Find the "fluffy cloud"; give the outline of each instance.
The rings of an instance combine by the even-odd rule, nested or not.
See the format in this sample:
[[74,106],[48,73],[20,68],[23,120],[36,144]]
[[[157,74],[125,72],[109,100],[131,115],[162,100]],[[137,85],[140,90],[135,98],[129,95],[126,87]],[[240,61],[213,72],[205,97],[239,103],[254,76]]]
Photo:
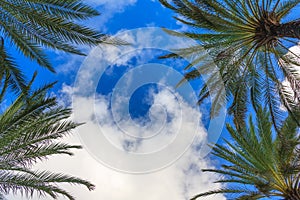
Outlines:
[[[197,147],[205,142],[207,134],[200,123],[193,143],[181,157],[172,164],[168,166],[160,166],[163,168],[152,173],[136,174],[132,174],[113,169],[105,163],[97,162],[98,157],[88,152],[87,149],[76,151],[75,156],[70,158],[58,156],[51,158],[47,162],[39,164],[36,168],[41,169],[47,169],[74,175],[88,179],[96,185],[96,190],[91,192],[81,188],[73,186],[64,187],[73,193],[80,200],[88,199],[93,200],[105,199],[110,200],[133,200],[137,199],[150,200],[157,200],[166,199],[179,200],[188,199],[198,193],[219,187],[221,185],[212,183],[217,178],[214,174],[202,173],[201,169],[213,167],[210,160],[201,158]],[[109,107],[109,102],[107,98],[99,95],[96,99],[94,111],[87,109],[86,105],[94,104],[94,100],[90,98],[80,98],[78,102],[83,105],[73,110],[78,114],[76,118],[80,121],[84,120],[88,123],[76,130],[82,134],[92,134],[96,132],[101,132],[107,136],[109,141],[118,148],[123,149],[124,152],[128,151],[141,153],[150,152],[168,145],[174,136],[176,137],[178,133],[178,123],[185,130],[185,134],[194,134],[195,130],[189,128],[190,123],[197,114],[198,111],[190,107],[187,103],[183,102],[180,109],[177,104],[178,102],[168,90],[163,90],[154,95],[154,101],[153,105],[150,109],[153,121],[151,127],[138,124],[133,125],[129,123],[123,124],[123,128],[129,131],[133,135],[140,135],[141,129],[143,132],[143,136],[151,135],[153,130],[158,129],[164,119],[165,115],[157,105],[166,109],[166,112],[172,116],[170,120],[164,124],[158,135],[152,140],[148,142],[146,139],[139,142],[128,136],[124,136],[124,132],[114,125],[111,120],[112,118]],[[78,136],[65,139],[71,143],[80,143]],[[217,195],[207,199],[222,200],[226,198],[221,195]],[[132,141],[131,149],[123,146],[124,141]],[[103,151],[111,157],[112,152],[105,152],[107,150],[99,145],[99,151]],[[191,117],[181,118],[180,111],[187,113],[182,115]],[[13,196],[9,198],[18,200],[22,198]],[[122,162],[126,162],[126,156],[122,156]],[[98,120],[93,120],[95,113]]]
[[[201,150],[207,143],[207,133],[200,120],[201,114],[188,100],[192,96],[187,85],[178,90],[171,89],[183,76],[175,73],[173,68],[152,64],[145,64],[138,67],[133,67],[119,80],[120,84],[116,85],[112,94],[105,96],[96,93],[99,77],[112,62],[116,66],[128,65],[128,61],[140,54],[137,63],[146,63],[150,53],[140,55],[141,49],[149,48],[168,49],[191,44],[184,41],[164,36],[161,30],[149,28],[122,33],[121,38],[132,41],[133,46],[121,47],[102,46],[93,50],[82,65],[78,73],[77,81],[73,87],[64,85],[62,89],[64,101],[68,102],[72,97],[73,101],[74,120],[87,123],[76,130],[77,135],[65,139],[68,143],[83,144],[85,148],[75,152],[75,156],[70,158],[58,156],[52,157],[46,162],[40,163],[36,168],[66,173],[81,177],[91,181],[96,185],[96,190],[91,192],[76,186],[64,186],[67,190],[72,192],[79,200],[97,200],[101,199],[110,200],[157,200],[166,199],[179,200],[188,199],[196,194],[220,187],[222,185],[213,183],[218,177],[213,174],[200,172],[205,168],[213,168],[213,162],[201,155]],[[148,99],[152,99],[149,111],[149,118],[146,122],[142,120],[132,120],[128,114],[128,102],[132,94],[129,90],[136,89],[147,83],[156,83],[161,86],[157,92],[149,91]],[[222,195],[216,195],[205,199],[222,200],[226,198]],[[21,197],[9,196],[9,199],[21,200]],[[105,88],[105,83],[101,86]]]

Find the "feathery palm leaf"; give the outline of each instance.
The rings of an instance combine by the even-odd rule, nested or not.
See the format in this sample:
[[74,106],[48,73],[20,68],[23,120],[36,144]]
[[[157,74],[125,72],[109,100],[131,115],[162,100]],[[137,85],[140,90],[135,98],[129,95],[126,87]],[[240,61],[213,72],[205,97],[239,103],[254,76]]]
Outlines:
[[290,116],[284,121],[275,136],[272,130],[272,123],[270,120],[270,113],[265,109],[258,107],[256,123],[255,124],[250,116],[248,128],[239,129],[235,129],[231,126],[227,124],[227,128],[233,141],[225,140],[225,145],[217,144],[213,149],[212,154],[224,160],[229,164],[222,165],[220,169],[205,169],[203,171],[216,173],[223,176],[218,182],[228,184],[223,188],[196,195],[193,200],[202,197],[219,193],[228,194],[232,195],[234,199],[259,199],[272,196],[281,197],[287,200],[295,200],[300,199],[299,187],[300,175],[299,177],[300,170],[299,166],[300,162],[299,155],[299,149],[300,139],[298,135],[298,126],[294,119]]
[[33,171],[31,168],[34,164],[49,157],[49,156],[58,154],[73,155],[71,150],[82,148],[78,145],[72,145],[60,142],[59,139],[70,133],[70,131],[79,125],[69,120],[72,110],[59,107],[55,98],[46,96],[47,90],[54,84],[50,84],[28,94],[22,94],[3,112],[0,118],[0,194],[6,194],[19,192],[30,197],[35,193],[39,195],[49,195],[54,198],[60,195],[64,196],[71,200],[76,199],[66,191],[58,186],[61,183],[66,183],[84,185],[90,190],[95,187],[89,182],[76,177],[69,176],[62,174],[57,174],[46,171]]
[[2,77],[8,76],[15,89],[24,89],[24,77],[16,65],[13,58],[7,54],[8,49],[13,45],[25,56],[36,62],[41,66],[46,68],[53,72],[54,70],[43,49],[43,47],[77,54],[84,55],[75,45],[95,45],[102,43],[118,44],[121,41],[113,40],[108,36],[78,23],[80,21],[88,19],[99,14],[96,10],[84,4],[79,0],[66,0],[62,1],[54,0],[0,0],[0,38],[2,42],[0,45],[1,70],[1,80],[6,80]]
[[7,88],[11,87],[12,91],[21,91],[25,89],[26,87],[26,83],[24,79],[24,76],[17,66],[12,57],[9,55],[4,47],[4,42],[3,39],[0,45],[0,60],[1,64],[0,73],[0,79],[1,83],[0,84],[1,88],[0,100],[1,102],[6,92]]
[[[217,64],[222,81],[217,79],[213,75],[208,80],[210,87],[204,85],[200,93],[199,104],[210,95],[221,93],[217,87],[213,87],[221,81],[225,84],[227,99],[233,99],[229,111],[234,115],[236,126],[244,126],[247,109],[247,105],[252,104],[255,110],[260,105],[266,105],[271,114],[271,117],[277,130],[282,121],[280,105],[284,105],[288,112],[293,116],[300,108],[299,102],[300,98],[300,74],[299,70],[300,66],[299,60],[300,56],[292,52],[288,48],[289,45],[297,45],[300,37],[300,20],[298,19],[286,22],[286,17],[300,2],[299,0],[258,0],[254,1],[246,0],[197,0],[193,1],[189,0],[159,0],[162,4],[176,12],[179,15],[174,18],[192,28],[190,31],[182,32],[178,32],[166,30],[171,34],[183,37],[188,37],[199,41],[200,45],[177,50],[178,55],[171,54],[163,56],[162,58],[174,57],[177,58],[190,56],[193,58],[191,64],[186,67],[187,72],[183,81],[190,80],[197,78],[204,74],[210,75],[210,70],[212,65]],[[219,112],[218,107],[210,112],[212,117]],[[290,87],[285,86],[282,82],[286,79],[290,83]],[[211,61],[207,62],[207,56],[212,57]],[[300,126],[299,118],[294,117]],[[192,66],[195,70],[190,70]],[[203,55],[207,52],[206,56]]]

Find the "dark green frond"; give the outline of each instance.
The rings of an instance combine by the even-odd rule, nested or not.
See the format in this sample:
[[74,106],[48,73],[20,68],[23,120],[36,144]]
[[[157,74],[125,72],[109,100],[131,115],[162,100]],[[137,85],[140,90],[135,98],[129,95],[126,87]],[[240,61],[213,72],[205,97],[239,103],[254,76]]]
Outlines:
[[0,81],[2,82],[1,86],[1,97],[0,99],[1,101],[8,87],[10,87],[13,91],[17,93],[27,91],[26,82],[23,74],[17,66],[15,62],[11,56],[9,55],[4,47],[4,39],[2,45],[0,45],[0,58],[1,62],[0,63],[1,66],[0,71]]

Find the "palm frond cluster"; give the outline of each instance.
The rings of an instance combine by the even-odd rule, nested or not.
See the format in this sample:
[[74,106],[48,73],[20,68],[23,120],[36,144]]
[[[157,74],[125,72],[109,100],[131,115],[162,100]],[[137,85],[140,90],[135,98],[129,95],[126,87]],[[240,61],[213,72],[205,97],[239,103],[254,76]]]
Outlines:
[[96,45],[100,43],[118,44],[122,42],[113,39],[106,35],[80,24],[84,20],[99,15],[98,11],[78,0],[0,0],[0,102],[2,103],[6,94],[13,91],[17,93],[17,99],[2,112],[0,118],[0,199],[4,199],[8,193],[21,193],[29,198],[35,195],[48,195],[55,199],[60,195],[72,200],[76,199],[59,185],[65,183],[83,185],[92,190],[95,186],[87,181],[76,177],[44,171],[37,171],[32,169],[33,165],[53,155],[59,154],[72,155],[72,149],[81,149],[81,146],[64,143],[59,140],[80,124],[70,121],[71,110],[58,106],[56,98],[47,96],[47,90],[53,86],[53,83],[34,91],[30,90],[37,73],[34,73],[32,80],[28,83],[22,69],[17,63],[17,59],[12,56],[15,49],[24,56],[53,72],[55,71],[46,54],[44,48],[63,51],[80,55],[84,55],[78,45]]
[[71,150],[82,148],[78,145],[72,145],[60,142],[60,139],[70,133],[70,131],[79,125],[69,120],[71,110],[63,108],[57,105],[57,100],[53,97],[46,97],[47,90],[52,86],[51,84],[31,93],[29,96],[21,95],[10,105],[0,117],[0,194],[5,195],[9,193],[20,193],[31,198],[33,194],[42,195],[49,195],[55,199],[60,195],[64,196],[71,200],[76,199],[58,185],[62,183],[67,183],[85,185],[90,191],[95,186],[85,180],[75,177],[62,174],[58,174],[47,171],[38,171],[32,170],[32,166],[39,161],[42,161],[52,155],[73,155]]
[[[199,194],[193,197],[193,200],[215,194],[225,194],[229,199],[244,200],[250,200],[277,197],[287,200],[300,200],[300,140],[299,136],[300,116],[300,54],[289,49],[293,46],[297,46],[300,38],[300,19],[289,20],[289,15],[300,2],[300,0],[180,0],[159,0],[162,4],[176,13],[175,19],[190,27],[189,31],[180,32],[165,30],[170,34],[194,39],[198,41],[198,45],[180,49],[175,53],[162,56],[161,58],[191,58],[190,64],[185,68],[187,72],[184,79],[179,84],[198,78],[202,75],[209,75],[208,80],[202,85],[199,96],[199,103],[203,102],[207,97],[214,96],[211,107],[211,117],[215,116],[219,111],[225,98],[230,102],[229,113],[233,115],[235,128],[227,124],[227,128],[232,140],[224,139],[224,144],[216,144],[211,153],[225,162],[219,169],[204,169],[203,171],[215,173],[220,175],[219,183],[224,183],[222,188]],[[250,115],[248,122],[246,118],[250,112],[255,113],[256,118],[255,122]],[[220,95],[222,91],[221,82],[225,85],[226,92],[224,96]],[[217,72],[213,71],[215,64],[218,68]],[[284,106],[287,112],[279,107]]]
[[24,76],[21,72],[20,67],[16,64],[15,59],[11,56],[12,45],[25,56],[36,62],[41,66],[46,68],[53,72],[55,71],[50,62],[43,48],[63,51],[81,55],[85,55],[78,47],[78,45],[96,45],[104,42],[115,44],[119,42],[112,39],[107,35],[80,24],[79,22],[98,15],[100,13],[91,7],[84,4],[79,0],[66,0],[62,1],[54,0],[0,0],[0,52],[1,68],[0,75],[1,80],[8,80],[14,88],[20,91],[26,90],[25,85],[26,85]]
[[238,130],[227,124],[227,128],[233,141],[226,140],[224,145],[217,144],[213,149],[212,154],[227,161],[228,164],[221,165],[221,169],[204,169],[203,171],[216,173],[222,175],[222,178],[216,182],[227,183],[223,188],[203,193],[195,196],[193,200],[197,198],[219,193],[228,194],[234,199],[247,199],[251,200],[260,199],[267,197],[280,197],[286,200],[296,200],[300,199],[300,162],[299,147],[300,141],[297,124],[292,117],[288,117],[284,122],[275,138],[272,129],[273,124],[269,119],[269,113],[266,109],[258,108],[256,123],[255,124],[250,116],[249,126]]
[[[297,19],[286,22],[286,18],[299,3],[299,0],[257,0],[253,1],[247,0],[197,0],[193,1],[187,0],[171,0],[173,1],[159,0],[162,4],[171,9],[178,14],[175,19],[190,27],[189,31],[179,33],[172,31],[167,32],[183,37],[188,37],[199,41],[199,46],[195,46],[188,48],[178,50],[178,55],[170,54],[162,57],[164,58],[177,57],[190,55],[194,56],[194,60],[185,68],[187,72],[185,76],[185,80],[190,80],[198,78],[204,74],[209,74],[211,76],[203,86],[199,96],[199,104],[210,95],[218,94],[220,89],[218,86],[221,80],[227,89],[226,97],[231,103],[228,111],[234,116],[236,126],[244,126],[246,115],[250,104],[256,110],[259,105],[265,105],[271,114],[271,117],[276,129],[281,125],[283,113],[279,106],[283,105],[299,124],[299,120],[293,114],[299,110],[300,70],[299,55],[289,50],[289,46],[298,45],[300,34],[300,20]],[[212,108],[211,115],[215,116],[221,106],[217,106],[221,101],[217,97],[212,103]],[[213,74],[210,74],[211,67],[215,63],[217,66],[222,80],[219,79]],[[205,62],[206,56],[203,56],[203,48],[212,59],[211,63]],[[288,80],[289,86],[283,85],[283,80]]]

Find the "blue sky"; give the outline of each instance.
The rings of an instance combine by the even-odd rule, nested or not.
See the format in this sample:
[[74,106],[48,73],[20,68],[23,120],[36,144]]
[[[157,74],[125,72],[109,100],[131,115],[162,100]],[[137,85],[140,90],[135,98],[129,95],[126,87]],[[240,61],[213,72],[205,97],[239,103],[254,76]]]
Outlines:
[[[161,6],[157,0],[84,0],[97,9],[103,14],[84,23],[104,32],[134,43],[133,47],[120,47],[102,46],[94,49],[82,47],[84,51],[88,54],[87,58],[49,50],[48,54],[57,72],[53,74],[39,67],[25,58],[19,57],[18,61],[23,65],[29,63],[24,69],[29,77],[37,69],[39,73],[35,86],[57,80],[58,83],[53,90],[53,94],[58,96],[61,104],[74,107],[73,119],[77,121],[86,121],[85,125],[76,130],[76,135],[65,139],[71,143],[80,143],[84,145],[84,150],[78,151],[73,158],[55,157],[35,167],[73,174],[90,180],[97,186],[95,191],[89,192],[82,188],[65,186],[80,200],[86,199],[93,200],[99,199],[112,200],[133,200],[137,199],[152,200],[170,199],[175,200],[187,199],[198,193],[218,188],[221,184],[212,184],[217,177],[215,175],[201,172],[202,168],[216,167],[222,161],[203,156],[204,148],[208,142],[214,142],[220,137],[220,133],[224,125],[224,115],[214,122],[209,120],[207,106],[195,107],[195,95],[199,88],[199,83],[203,80],[197,80],[176,90],[175,86],[182,76],[182,68],[188,62],[160,60],[156,57],[168,52],[167,47],[176,47],[186,42],[168,37],[161,39],[159,29],[163,27],[175,30],[184,30],[188,28],[172,19],[173,13],[169,10]],[[222,200],[226,198],[220,194],[207,199]],[[11,197],[11,199],[21,200],[21,197]],[[223,129],[223,138],[227,132]],[[150,68],[154,69],[152,74]]]

